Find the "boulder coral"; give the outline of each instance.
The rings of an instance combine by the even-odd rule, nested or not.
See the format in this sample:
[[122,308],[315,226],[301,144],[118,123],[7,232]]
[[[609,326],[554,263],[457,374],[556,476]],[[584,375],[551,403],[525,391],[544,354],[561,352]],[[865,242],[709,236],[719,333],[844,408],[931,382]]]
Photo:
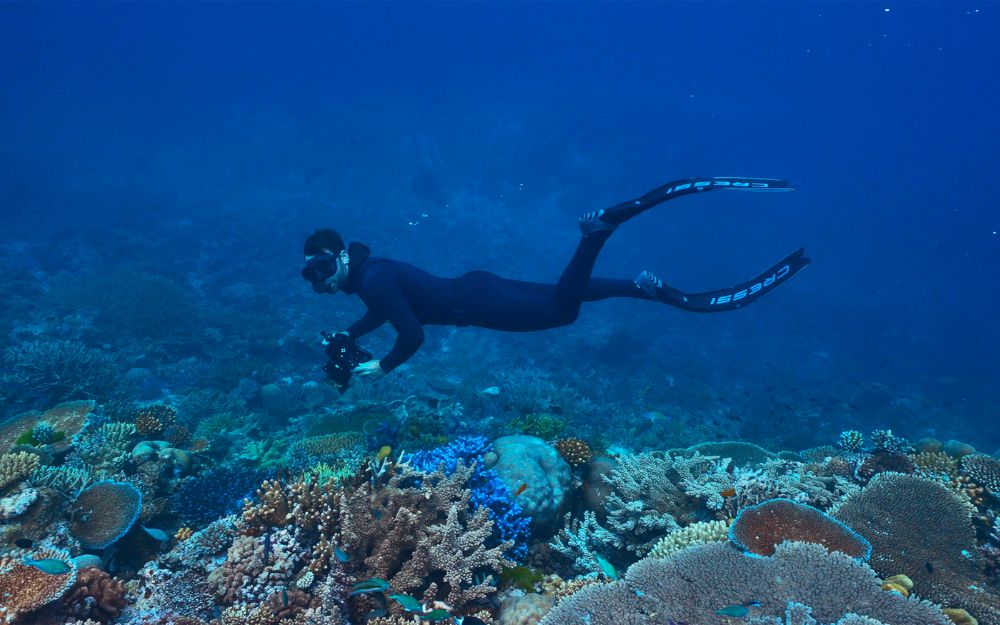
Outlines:
[[838,551],[854,557],[867,560],[871,556],[872,546],[870,542],[846,525],[815,508],[786,499],[769,500],[743,509],[729,528],[729,536],[734,545],[754,555],[765,556],[773,555],[778,544],[788,541],[808,542],[821,545],[831,551]]
[[[951,625],[949,620],[937,606],[920,599],[883,591],[878,575],[866,564],[839,552],[829,552],[821,545],[785,542],[777,547],[772,557],[748,557],[728,543],[708,543],[679,552],[667,558],[647,558],[632,566],[621,580],[609,584],[590,586],[562,601],[542,620],[540,625],[618,625],[624,623],[639,625],[659,625],[671,620],[702,625],[731,625],[732,619],[714,613],[721,607],[756,600],[762,604],[754,608],[752,617],[784,618],[788,603],[794,602],[811,607],[813,618],[822,623],[834,623],[851,614],[874,619],[884,625]],[[757,623],[782,623],[779,619]],[[863,623],[867,621],[848,620],[844,623]],[[789,621],[797,625],[809,621]]]
[[102,549],[116,542],[126,534],[138,518],[142,507],[142,494],[136,487],[128,483],[105,480],[94,484],[80,493],[73,504],[70,531],[71,535],[78,540],[83,547],[89,549]]
[[496,462],[486,468],[493,469],[511,494],[518,491],[522,485],[527,485],[516,501],[528,516],[532,517],[532,529],[541,534],[556,528],[572,484],[571,468],[554,448],[541,439],[533,436],[517,435],[498,438],[493,445],[497,458]]

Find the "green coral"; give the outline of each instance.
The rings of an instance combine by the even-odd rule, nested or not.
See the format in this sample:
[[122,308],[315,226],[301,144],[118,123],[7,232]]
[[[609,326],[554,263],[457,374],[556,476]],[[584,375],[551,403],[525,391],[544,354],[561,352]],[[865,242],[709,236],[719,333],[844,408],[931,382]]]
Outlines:
[[566,425],[565,418],[548,412],[531,412],[512,420],[511,426],[521,433],[527,435],[535,436],[544,440],[551,440],[560,436],[564,430]]
[[543,573],[535,569],[521,565],[523,566],[508,567],[501,570],[500,577],[502,582],[506,585],[511,586],[525,592],[535,592],[537,584],[541,583],[545,577]]

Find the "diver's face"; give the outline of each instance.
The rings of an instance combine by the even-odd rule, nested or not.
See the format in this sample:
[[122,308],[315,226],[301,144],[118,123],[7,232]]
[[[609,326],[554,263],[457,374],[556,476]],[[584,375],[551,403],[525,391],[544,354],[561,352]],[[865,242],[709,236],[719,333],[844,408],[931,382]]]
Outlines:
[[312,286],[315,291],[319,293],[335,294],[340,291],[347,278],[349,270],[349,256],[345,250],[336,255],[327,249],[322,254],[306,257],[306,264],[301,274]]

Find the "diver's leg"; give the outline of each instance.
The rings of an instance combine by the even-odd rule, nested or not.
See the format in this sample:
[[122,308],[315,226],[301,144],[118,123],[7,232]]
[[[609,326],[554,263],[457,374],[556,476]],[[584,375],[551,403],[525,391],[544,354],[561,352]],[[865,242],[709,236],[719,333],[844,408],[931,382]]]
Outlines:
[[573,256],[563,272],[556,286],[554,298],[557,311],[567,324],[576,319],[580,306],[586,295],[592,271],[598,255],[611,234],[611,230],[598,230],[584,235],[581,239]]
[[585,235],[597,231],[612,231],[620,224],[667,200],[686,195],[716,189],[762,191],[788,191],[794,189],[787,181],[775,179],[728,177],[710,177],[708,178],[687,178],[670,182],[655,189],[638,198],[617,204],[611,207],[584,214],[579,221],[581,230]]

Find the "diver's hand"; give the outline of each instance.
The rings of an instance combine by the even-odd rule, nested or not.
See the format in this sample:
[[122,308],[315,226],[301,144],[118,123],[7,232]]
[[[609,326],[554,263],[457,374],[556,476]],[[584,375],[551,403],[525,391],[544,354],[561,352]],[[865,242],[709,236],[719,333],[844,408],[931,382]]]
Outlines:
[[353,373],[360,376],[375,380],[387,375],[381,368],[379,360],[373,359],[359,365],[352,370]]

